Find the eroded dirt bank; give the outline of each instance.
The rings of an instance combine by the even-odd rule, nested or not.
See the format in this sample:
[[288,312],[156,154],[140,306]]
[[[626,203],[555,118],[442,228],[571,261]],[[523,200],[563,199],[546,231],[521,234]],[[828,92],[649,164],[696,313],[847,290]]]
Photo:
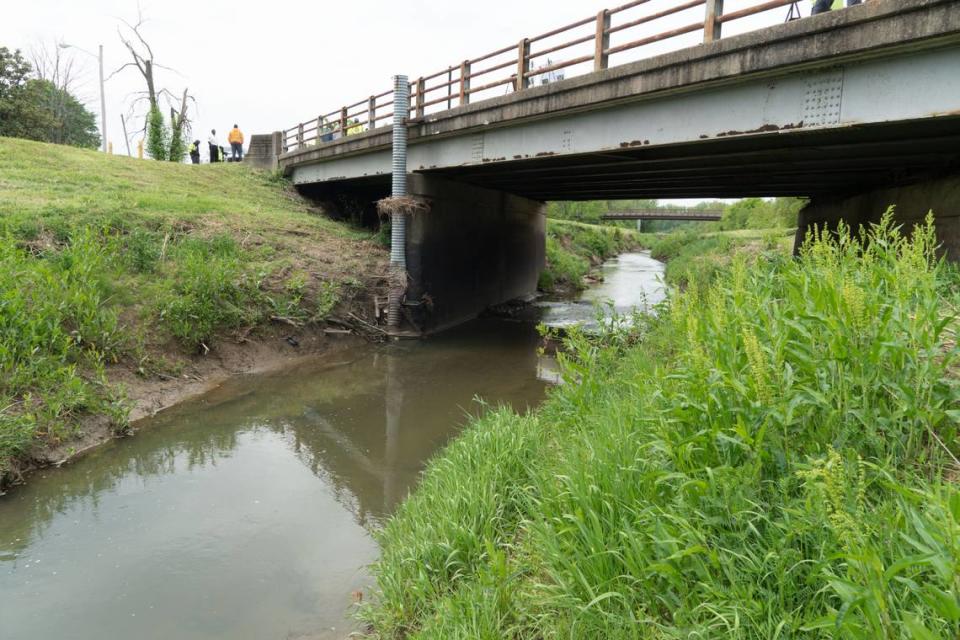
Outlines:
[[107,375],[110,384],[122,389],[128,409],[128,423],[117,425],[107,415],[99,414],[84,417],[76,436],[64,441],[35,447],[29,456],[17,462],[2,484],[2,491],[29,481],[30,473],[42,468],[67,464],[104,443],[119,437],[134,437],[142,420],[211,391],[231,379],[240,376],[275,372],[314,359],[333,359],[370,339],[327,326],[300,328],[276,327],[241,342],[234,339],[221,340],[208,354],[179,358],[176,374],[140,375],[128,366],[118,365],[108,370]]

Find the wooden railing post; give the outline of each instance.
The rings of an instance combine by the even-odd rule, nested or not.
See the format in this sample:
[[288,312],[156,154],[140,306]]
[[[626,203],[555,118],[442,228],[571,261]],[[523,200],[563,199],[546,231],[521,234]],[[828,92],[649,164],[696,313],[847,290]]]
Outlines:
[[368,124],[367,128],[369,132],[370,131],[376,128],[376,96],[370,96],[368,100]]
[[340,121],[340,132],[342,137],[346,137],[348,128],[347,121],[348,109],[344,106],[341,110]]
[[530,52],[530,44],[529,39],[523,38],[518,45],[518,59],[517,74],[515,86],[516,91],[520,91],[530,86],[530,81],[526,74],[528,70],[528,64]]
[[416,96],[417,94],[416,109],[416,117],[420,118],[424,116],[425,108],[424,106],[426,89],[425,86],[425,81],[423,77],[419,77],[417,81]]
[[324,127],[324,119],[322,115],[318,116],[316,126],[316,143],[319,144],[322,142],[323,131]]
[[448,67],[447,78],[448,81],[447,86],[447,94],[448,92],[447,101],[447,110],[452,109],[452,97],[453,93],[452,84],[452,79],[453,67]]
[[704,42],[710,42],[721,39],[722,24],[720,19],[723,14],[723,0],[706,0],[706,13],[704,25]]
[[594,71],[607,70],[609,57],[606,52],[609,48],[610,44],[610,34],[608,33],[611,23],[609,10],[603,10],[598,13],[596,27],[594,66]]
[[460,70],[460,80],[459,103],[461,105],[469,104],[470,100],[470,84],[471,64],[469,60],[465,60],[461,65]]
[[300,123],[298,126],[297,140],[298,148],[302,147],[304,143],[304,124]]

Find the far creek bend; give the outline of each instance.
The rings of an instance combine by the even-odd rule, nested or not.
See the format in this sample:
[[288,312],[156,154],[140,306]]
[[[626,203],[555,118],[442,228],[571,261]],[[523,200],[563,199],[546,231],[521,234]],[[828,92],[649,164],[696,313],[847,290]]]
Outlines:
[[[135,638],[200,640],[343,639],[357,626],[350,618],[351,592],[370,589],[372,579],[365,568],[379,553],[371,534],[413,488],[426,461],[484,407],[475,399],[524,411],[538,406],[555,374],[550,362],[537,356],[540,340],[533,323],[487,318],[425,340],[358,348],[279,373],[237,379],[206,395],[138,424],[136,436],[110,442],[64,468],[41,471],[0,499],[0,638],[6,640]],[[580,302],[541,303],[544,322],[560,325],[594,320],[592,303],[609,298],[619,314],[663,299],[662,264],[640,253],[622,255],[603,266],[604,281],[584,294]]]

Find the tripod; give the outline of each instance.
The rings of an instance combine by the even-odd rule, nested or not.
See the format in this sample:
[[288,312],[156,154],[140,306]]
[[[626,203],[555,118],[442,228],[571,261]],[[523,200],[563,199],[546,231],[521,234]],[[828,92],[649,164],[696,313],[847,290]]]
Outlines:
[[785,22],[789,22],[800,19],[802,18],[799,6],[797,0],[790,5],[788,13]]

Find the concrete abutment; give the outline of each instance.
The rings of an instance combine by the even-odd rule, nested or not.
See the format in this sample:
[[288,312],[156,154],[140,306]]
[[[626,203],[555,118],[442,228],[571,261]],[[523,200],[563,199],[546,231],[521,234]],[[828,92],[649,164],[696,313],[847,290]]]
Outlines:
[[862,225],[878,222],[890,206],[895,208],[894,220],[908,230],[917,224],[923,223],[928,213],[933,212],[938,241],[946,258],[952,261],[960,261],[960,173],[908,185],[883,188],[859,194],[836,197],[822,197],[812,200],[800,215],[794,251],[799,249],[807,232],[814,226],[834,231],[841,219],[856,231]]
[[404,307],[417,332],[427,334],[442,330],[476,317],[489,307],[516,299],[529,298],[535,294],[539,277],[545,263],[546,204],[506,193],[414,173],[409,179],[409,195],[426,200],[430,210],[410,216],[407,228],[406,255],[409,283]]

